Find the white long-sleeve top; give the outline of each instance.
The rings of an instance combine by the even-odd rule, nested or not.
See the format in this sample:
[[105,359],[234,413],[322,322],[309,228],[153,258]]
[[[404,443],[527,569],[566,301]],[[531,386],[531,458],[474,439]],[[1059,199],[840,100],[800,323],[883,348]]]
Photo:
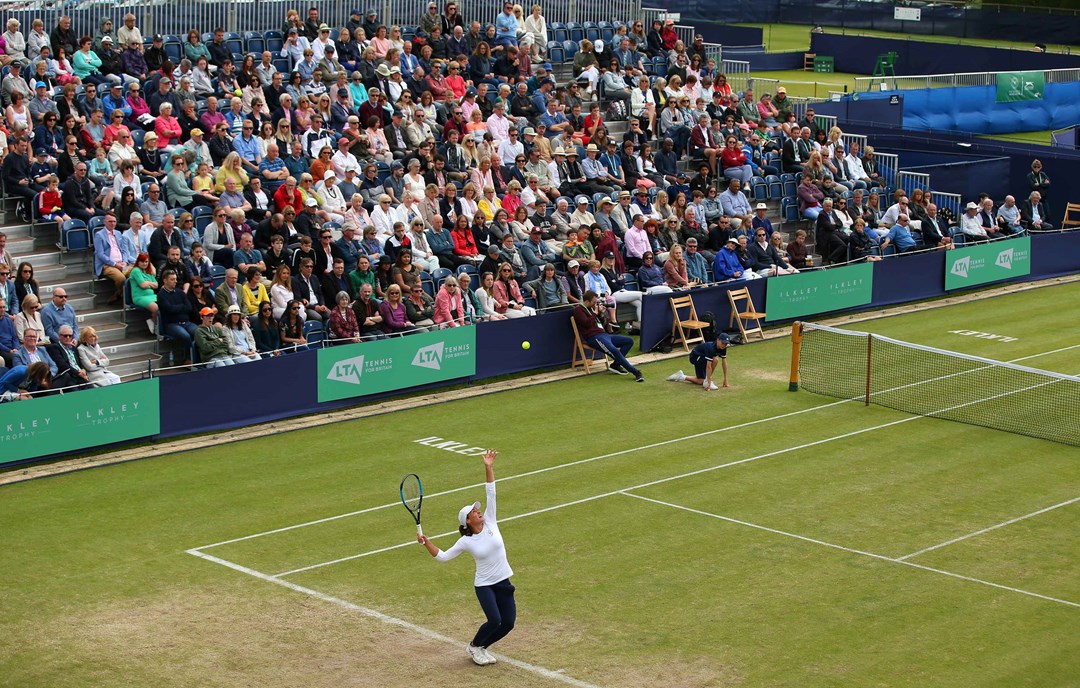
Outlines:
[[467,552],[472,555],[476,563],[476,572],[474,583],[476,587],[492,585],[512,576],[513,572],[507,559],[504,541],[496,522],[496,491],[494,482],[487,482],[485,486],[487,503],[484,513],[484,528],[480,533],[462,537],[449,549],[445,551],[440,550],[434,559],[440,562],[448,562],[463,552]]

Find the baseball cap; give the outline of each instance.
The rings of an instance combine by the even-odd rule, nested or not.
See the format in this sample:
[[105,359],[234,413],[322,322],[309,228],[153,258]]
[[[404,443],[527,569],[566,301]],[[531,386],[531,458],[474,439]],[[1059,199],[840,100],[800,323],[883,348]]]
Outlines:
[[216,309],[211,307],[203,307],[199,312],[201,316],[205,317],[214,315],[216,313]]
[[162,42],[163,38],[161,34],[155,34],[153,37],[152,41],[155,42]]
[[607,251],[603,256],[605,259],[610,258],[615,258],[615,254],[611,251]]
[[726,241],[725,243],[738,243],[738,239],[735,235],[730,235]]
[[46,88],[48,87],[46,83],[42,81],[37,81],[39,82],[36,82],[35,88]]
[[718,337],[719,340],[725,343],[729,342],[730,340],[730,336],[726,333],[720,333]]
[[204,132],[199,128],[193,128],[190,133],[193,136],[199,135],[203,135]]
[[337,92],[338,96],[341,97],[346,97],[350,94],[347,88],[339,88]]
[[318,204],[317,200],[314,198],[309,198],[306,202],[305,206],[310,207],[317,206]]
[[777,88],[777,94],[786,94],[787,92],[785,87],[781,86]]
[[530,231],[530,234],[542,234],[541,229],[537,227],[533,227]]
[[466,520],[469,513],[475,509],[479,509],[481,505],[479,501],[473,503],[460,508],[458,517],[459,525],[463,527],[466,525]]
[[570,269],[568,268],[580,267],[580,263],[576,260],[572,260],[567,263],[567,268]]
[[[288,34],[292,35],[293,34],[298,34],[298,31],[295,27],[291,27],[288,32]],[[158,41],[158,38],[154,39]]]
[[113,41],[111,37],[107,35],[101,39],[102,44],[103,43],[112,43]]
[[392,163],[391,164],[391,170],[404,169],[404,164],[400,161],[397,160]]
[[755,210],[766,210],[767,208],[766,204],[764,203],[759,203],[755,205]]
[[35,156],[43,156],[47,155],[48,152],[46,148],[40,147],[34,150],[36,151],[34,152]]
[[589,198],[583,195],[576,197],[576,204],[586,204],[589,202]]

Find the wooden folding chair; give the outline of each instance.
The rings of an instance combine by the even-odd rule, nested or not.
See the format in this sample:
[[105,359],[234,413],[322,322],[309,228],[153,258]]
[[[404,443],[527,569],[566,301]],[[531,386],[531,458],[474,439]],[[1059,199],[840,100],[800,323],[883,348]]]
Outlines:
[[1066,209],[1064,217],[1061,224],[1061,229],[1066,229],[1072,227],[1080,227],[1080,219],[1072,219],[1071,217],[1074,212],[1080,214],[1080,203],[1068,203]]
[[601,351],[587,344],[581,337],[575,320],[571,316],[571,322],[574,338],[574,345],[572,357],[572,370],[582,367],[587,375],[591,373],[590,364],[596,362],[598,356],[604,363],[605,370],[607,370],[609,363],[606,355]]
[[[747,287],[739,289],[729,290],[727,294],[731,307],[731,315],[729,321],[729,329],[737,321],[744,342],[748,340],[748,335],[755,332],[763,341],[764,339],[761,322],[766,316],[766,312],[757,312]],[[744,311],[739,311],[738,302],[746,301],[746,307]],[[751,320],[755,321],[754,327],[747,329],[746,324]]]
[[[673,344],[681,343],[686,351],[690,350],[689,344],[705,341],[702,332],[712,325],[699,319],[692,297],[688,295],[671,299],[670,302],[673,313],[673,322],[671,334]],[[686,312],[685,318],[680,314],[681,309]],[[693,336],[688,336],[689,332]]]

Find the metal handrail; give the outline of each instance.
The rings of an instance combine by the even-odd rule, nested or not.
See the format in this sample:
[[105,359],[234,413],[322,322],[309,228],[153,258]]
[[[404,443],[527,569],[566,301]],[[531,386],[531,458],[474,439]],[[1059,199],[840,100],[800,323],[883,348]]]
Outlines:
[[[896,76],[855,77],[855,92],[911,90],[939,87],[984,86],[994,85],[998,75],[1016,73],[1011,71],[960,73],[948,74]],[[1042,71],[1045,83],[1059,83],[1080,81],[1080,68],[1067,68],[1065,69],[1039,70],[1025,70],[1029,71]],[[880,88],[884,84],[887,88]]]

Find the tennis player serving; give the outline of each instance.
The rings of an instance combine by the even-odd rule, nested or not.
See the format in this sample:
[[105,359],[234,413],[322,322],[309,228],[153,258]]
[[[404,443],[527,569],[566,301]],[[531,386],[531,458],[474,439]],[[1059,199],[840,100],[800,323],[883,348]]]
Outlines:
[[494,664],[497,660],[487,649],[508,634],[514,627],[516,616],[515,589],[510,580],[513,573],[507,559],[504,541],[496,522],[496,495],[493,465],[498,452],[490,448],[483,456],[486,476],[487,507],[483,512],[479,501],[462,507],[458,516],[460,539],[448,550],[443,552],[424,535],[418,534],[417,539],[438,562],[448,562],[463,552],[471,553],[476,563],[475,592],[487,619],[477,632],[467,651],[473,662],[478,665]]

